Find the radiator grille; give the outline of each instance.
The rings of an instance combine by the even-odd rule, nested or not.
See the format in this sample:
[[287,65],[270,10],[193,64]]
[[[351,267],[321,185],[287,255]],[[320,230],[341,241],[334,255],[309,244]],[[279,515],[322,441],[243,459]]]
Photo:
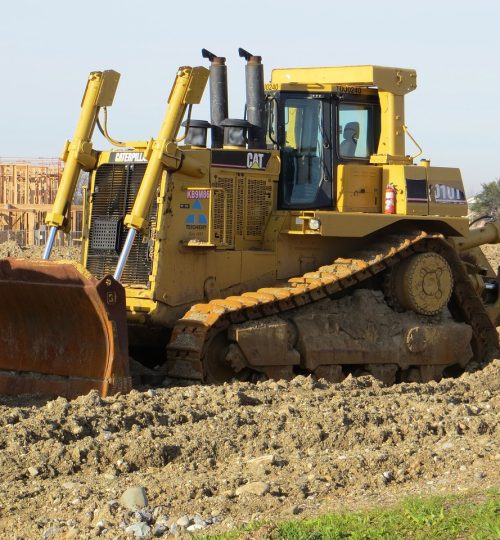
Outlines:
[[[92,216],[89,234],[89,247],[87,261],[87,268],[94,276],[101,278],[105,275],[114,273],[128,230],[123,224],[123,219],[132,209],[147,164],[103,164],[96,171],[94,191],[92,195]],[[149,236],[138,233],[135,240],[122,276],[122,282],[126,284],[147,286],[152,262],[152,240]],[[156,226],[157,206],[156,196],[153,201],[150,217],[150,230],[153,235]]]

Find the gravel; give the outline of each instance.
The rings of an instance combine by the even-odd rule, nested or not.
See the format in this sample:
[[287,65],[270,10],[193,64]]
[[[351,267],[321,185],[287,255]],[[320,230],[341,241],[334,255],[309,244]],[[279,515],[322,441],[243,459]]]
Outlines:
[[[7,241],[9,242],[0,243],[0,258],[8,257],[41,259],[44,251],[44,246],[20,246],[14,241]],[[79,260],[80,252],[80,246],[57,246],[53,248],[51,255],[51,259]]]
[[[300,376],[289,382],[234,383],[217,386],[196,386],[161,388],[152,393],[134,390],[129,394],[102,399],[94,392],[71,401],[60,398],[49,401],[34,397],[0,397],[0,535],[22,530],[24,538],[39,538],[47,531],[77,531],[77,538],[94,538],[98,531],[112,537],[128,534],[164,535],[183,530],[190,532],[223,530],[257,519],[279,520],[312,515],[341,508],[393,502],[405,494],[454,492],[498,486],[500,457],[498,450],[498,395],[500,360],[494,360],[481,371],[426,384],[408,383],[387,387],[369,376],[349,378],[337,385]],[[36,477],[27,472],[31,466],[38,470]]]

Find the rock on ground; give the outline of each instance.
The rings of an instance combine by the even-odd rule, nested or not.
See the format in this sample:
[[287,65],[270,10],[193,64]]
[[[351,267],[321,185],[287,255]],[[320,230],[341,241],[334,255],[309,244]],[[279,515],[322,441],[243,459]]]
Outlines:
[[141,509],[147,506],[148,502],[146,493],[145,489],[141,486],[134,486],[127,489],[122,495],[120,499],[120,502],[124,508],[131,510],[136,510]]

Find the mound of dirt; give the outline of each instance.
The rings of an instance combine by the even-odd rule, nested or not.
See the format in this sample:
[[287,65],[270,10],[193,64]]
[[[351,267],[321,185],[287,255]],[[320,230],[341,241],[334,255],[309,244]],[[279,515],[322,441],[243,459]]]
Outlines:
[[9,257],[13,257],[18,258],[23,256],[23,249],[14,241],[8,241],[6,242],[0,243],[0,258]]
[[494,271],[496,272],[498,267],[500,264],[500,249],[498,245],[485,245],[481,247],[483,252],[489,261]]
[[106,537],[166,535],[179,530],[226,529],[253,519],[281,519],[397,499],[403,494],[419,492],[445,492],[499,484],[498,415],[499,359],[477,373],[465,373],[459,378],[425,384],[409,383],[386,387],[371,377],[349,378],[337,385],[300,376],[289,382],[237,383],[214,387],[194,386],[156,389],[103,399],[94,392],[70,402],[62,398],[46,402],[30,398],[0,398],[0,524],[3,533],[15,531],[22,538],[94,537],[106,533]]

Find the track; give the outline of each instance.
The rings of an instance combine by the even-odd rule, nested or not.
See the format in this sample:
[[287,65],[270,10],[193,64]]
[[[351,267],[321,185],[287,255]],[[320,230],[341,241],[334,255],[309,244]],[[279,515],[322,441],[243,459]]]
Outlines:
[[[206,304],[196,304],[175,324],[167,354],[167,369],[170,376],[205,381],[207,377],[207,365],[209,354],[213,359],[213,350],[217,351],[217,343],[229,326],[292,312],[322,299],[347,295],[372,277],[387,271],[395,265],[413,254],[428,252],[438,253],[446,259],[451,268],[454,281],[453,295],[450,304],[454,316],[472,327],[472,344],[475,360],[480,361],[499,348],[496,330],[486,312],[482,301],[476,292],[458,253],[446,241],[442,235],[419,231],[408,235],[388,235],[371,245],[370,249],[357,252],[350,258],[338,258],[329,265],[320,267],[317,271],[307,273],[300,277],[291,278],[284,287],[265,288],[220,300],[213,300]],[[273,375],[273,369],[261,369],[269,376]]]

